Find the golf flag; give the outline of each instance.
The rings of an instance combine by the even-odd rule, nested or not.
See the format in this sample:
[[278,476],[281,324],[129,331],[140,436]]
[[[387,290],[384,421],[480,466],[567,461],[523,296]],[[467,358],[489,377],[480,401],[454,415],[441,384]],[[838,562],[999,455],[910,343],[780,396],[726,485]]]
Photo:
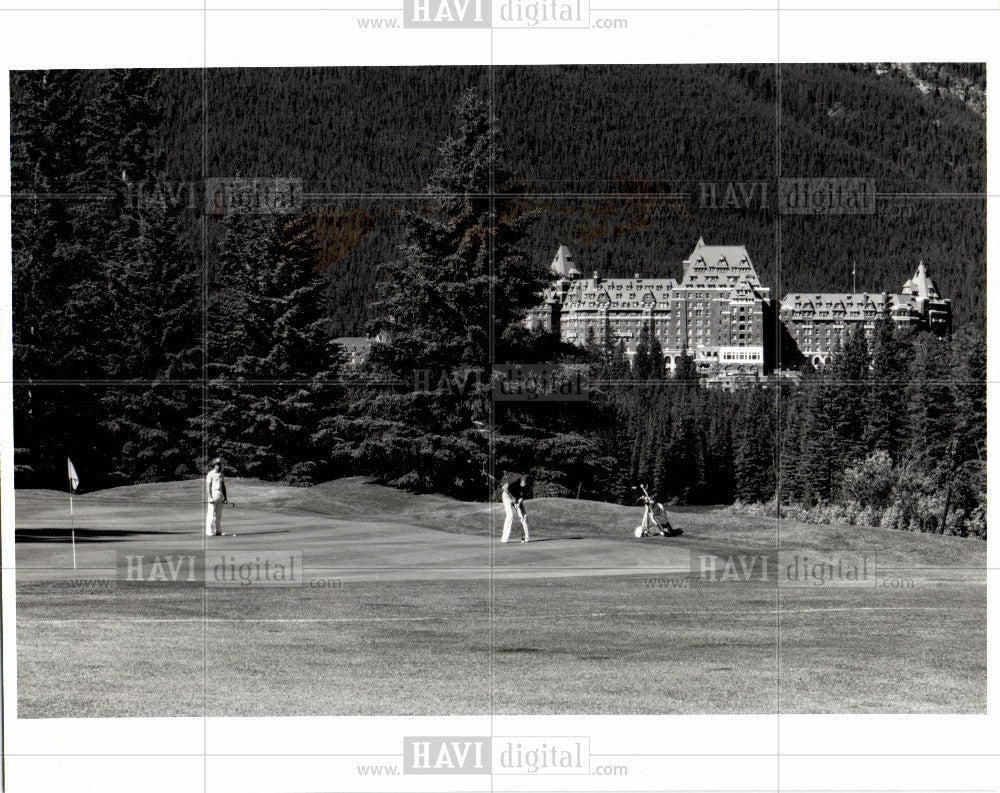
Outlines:
[[71,459],[67,457],[68,475],[71,493],[79,487],[79,478]]
[[73,570],[77,568],[76,552],[75,547],[75,524],[73,521],[73,494],[79,485],[79,478],[71,459],[67,457],[67,467],[70,489],[69,493],[70,501],[71,527],[71,537],[73,561]]

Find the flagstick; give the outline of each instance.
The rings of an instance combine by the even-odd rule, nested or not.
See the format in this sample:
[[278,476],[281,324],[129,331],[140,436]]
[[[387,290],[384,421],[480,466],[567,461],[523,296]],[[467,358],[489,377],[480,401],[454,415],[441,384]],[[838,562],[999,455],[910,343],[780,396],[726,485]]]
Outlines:
[[71,524],[71,537],[72,543],[73,565],[73,569],[76,570],[77,566],[75,544],[75,523],[73,505],[73,495],[71,489],[70,494]]

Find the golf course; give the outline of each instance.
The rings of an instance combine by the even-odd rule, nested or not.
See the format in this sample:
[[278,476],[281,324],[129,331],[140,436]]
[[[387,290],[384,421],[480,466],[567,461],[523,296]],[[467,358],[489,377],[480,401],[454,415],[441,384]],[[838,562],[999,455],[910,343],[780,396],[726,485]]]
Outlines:
[[[72,517],[66,492],[16,490],[17,715],[21,718],[172,716],[257,716],[518,714],[827,713],[986,713],[986,545],[983,541],[852,526],[822,526],[736,514],[725,507],[667,507],[679,537],[637,539],[632,535],[643,509],[576,499],[545,498],[526,501],[532,542],[501,544],[502,505],[401,492],[357,476],[302,489],[231,477],[222,537],[205,537],[201,480],[113,488],[76,496]],[[878,560],[866,581],[786,586],[777,574],[790,553]],[[293,586],[256,582],[217,587],[208,567],[227,558],[294,558],[300,577]],[[196,559],[197,574],[128,580],[128,558]]]

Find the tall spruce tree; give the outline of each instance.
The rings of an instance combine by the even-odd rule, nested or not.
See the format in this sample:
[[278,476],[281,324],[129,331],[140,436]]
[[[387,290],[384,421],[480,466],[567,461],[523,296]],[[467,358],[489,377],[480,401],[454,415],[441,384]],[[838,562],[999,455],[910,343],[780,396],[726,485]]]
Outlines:
[[[198,313],[195,260],[180,244],[179,209],[144,200],[163,179],[162,160],[155,144],[164,106],[152,71],[112,70],[95,79],[93,98],[83,91],[79,74],[71,72],[22,73],[13,78],[18,87],[14,140],[14,178],[21,194],[47,193],[50,197],[15,202],[15,369],[19,376],[115,382],[59,395],[54,387],[45,390],[47,405],[32,398],[24,415],[44,424],[36,449],[51,445],[55,459],[84,444],[93,484],[112,484],[177,475],[191,458],[181,431],[192,408],[188,393],[163,382],[192,375],[197,352]],[[58,469],[51,458],[35,472]]]
[[802,457],[805,440],[802,432],[804,423],[805,409],[805,400],[803,390],[787,384],[781,384],[779,393],[777,456],[777,489],[783,503],[788,502],[802,501],[806,499],[804,483],[804,467]]
[[762,502],[772,498],[775,489],[774,432],[774,401],[767,398],[767,393],[756,388],[750,388],[743,392],[741,405],[734,423],[734,484],[736,497],[743,502]]
[[945,466],[950,467],[952,456],[952,442],[955,435],[957,417],[954,399],[952,363],[946,342],[930,333],[924,332],[916,335],[913,340],[909,374],[905,391],[908,438],[907,456],[925,471],[936,472],[943,479]]
[[525,310],[535,305],[547,278],[544,268],[533,264],[519,244],[533,216],[508,199],[496,197],[496,184],[504,184],[505,173],[500,165],[494,120],[477,94],[470,90],[456,108],[457,129],[439,149],[439,162],[428,184],[423,210],[408,213],[402,257],[384,267],[380,295],[372,306],[373,332],[389,331],[392,341],[377,348],[372,359],[399,375],[411,376],[415,364],[431,368],[472,367],[482,371],[497,359],[497,347],[510,327],[519,325]]
[[88,177],[108,196],[78,226],[79,239],[85,240],[96,271],[100,272],[106,296],[107,325],[114,330],[103,340],[106,374],[122,384],[108,387],[102,398],[105,415],[103,422],[115,466],[109,473],[123,483],[171,478],[194,472],[196,449],[183,430],[200,405],[200,392],[175,382],[194,380],[200,375],[201,349],[200,257],[185,241],[195,220],[178,201],[170,201],[164,159],[156,138],[164,119],[164,100],[155,71],[117,68],[106,73],[88,115],[85,136],[88,152]]
[[905,346],[893,324],[890,315],[886,312],[877,319],[873,329],[871,343],[871,375],[869,381],[863,437],[864,443],[869,452],[886,451],[894,461],[899,461],[900,443],[904,436],[905,416],[904,382],[906,378]]
[[79,75],[73,71],[43,71],[11,72],[11,177],[13,193],[12,212],[12,284],[14,376],[20,380],[54,376],[67,353],[77,340],[74,328],[65,322],[60,300],[78,274],[72,254],[72,227],[74,215],[88,198],[85,177],[86,152],[82,144],[84,124]]
[[836,395],[837,385],[828,371],[820,371],[804,375],[802,383],[800,420],[798,457],[800,468],[799,482],[802,499],[808,503],[831,500],[836,491],[836,478],[840,443],[835,426],[830,419]]
[[698,377],[697,367],[693,356],[685,350],[681,355],[677,356],[675,364],[674,377],[677,381],[691,385],[697,384],[699,378]]
[[207,347],[209,380],[203,421],[194,421],[195,435],[203,440],[207,455],[222,453],[244,474],[271,480],[282,479],[297,483],[310,482],[326,472],[331,449],[321,448],[316,439],[324,416],[338,413],[344,395],[336,380],[343,353],[331,342],[323,279],[317,271],[318,249],[311,217],[237,214],[227,217],[208,313]]
[[85,366],[73,359],[73,351],[83,344],[84,328],[68,320],[65,304],[78,277],[90,278],[89,270],[78,263],[73,238],[74,217],[89,198],[84,175],[86,156],[82,143],[84,111],[79,73],[72,70],[11,72],[12,301],[13,375],[20,382],[15,389],[14,436],[18,448],[15,461],[18,485],[52,486],[64,475],[62,458],[74,433],[86,429],[75,418],[61,387],[36,385],[39,379],[70,379],[94,373],[92,362]]
[[[488,469],[489,375],[492,362],[507,359],[506,341],[526,310],[535,304],[546,280],[544,269],[532,264],[519,245],[530,217],[509,201],[497,196],[496,184],[503,183],[493,117],[476,94],[469,91],[458,104],[456,132],[439,149],[439,161],[427,186],[423,210],[408,214],[401,258],[385,266],[378,299],[373,304],[371,333],[385,340],[372,348],[371,369],[404,382],[399,389],[368,394],[357,403],[341,432],[356,463],[400,486],[483,498],[490,490],[481,473]],[[508,430],[500,425],[495,431],[504,435]]]
[[637,344],[635,349],[632,368],[636,379],[644,381],[650,379],[653,375],[653,369],[650,355],[651,333],[648,324],[644,322],[642,326]]
[[987,351],[985,335],[981,329],[967,328],[952,337],[952,355],[953,391],[956,415],[956,436],[959,442],[955,452],[961,460],[983,462],[986,456],[986,373]]
[[664,356],[662,347],[656,334],[651,334],[649,349],[649,378],[653,380],[662,380],[665,376]]
[[870,361],[865,329],[859,324],[850,334],[823,374],[828,383],[828,421],[831,426],[829,453],[832,459],[835,474],[834,479],[839,482],[839,474],[847,467],[863,458]]

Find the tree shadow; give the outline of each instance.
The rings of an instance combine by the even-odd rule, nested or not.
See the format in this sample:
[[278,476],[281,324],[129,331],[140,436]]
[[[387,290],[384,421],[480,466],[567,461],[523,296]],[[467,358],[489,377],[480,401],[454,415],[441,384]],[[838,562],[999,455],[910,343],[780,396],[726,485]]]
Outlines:
[[145,531],[127,530],[113,530],[78,527],[73,530],[61,527],[54,528],[15,529],[15,542],[60,543],[71,543],[74,533],[77,542],[99,542],[136,536],[165,535],[177,535],[192,534],[190,532]]

